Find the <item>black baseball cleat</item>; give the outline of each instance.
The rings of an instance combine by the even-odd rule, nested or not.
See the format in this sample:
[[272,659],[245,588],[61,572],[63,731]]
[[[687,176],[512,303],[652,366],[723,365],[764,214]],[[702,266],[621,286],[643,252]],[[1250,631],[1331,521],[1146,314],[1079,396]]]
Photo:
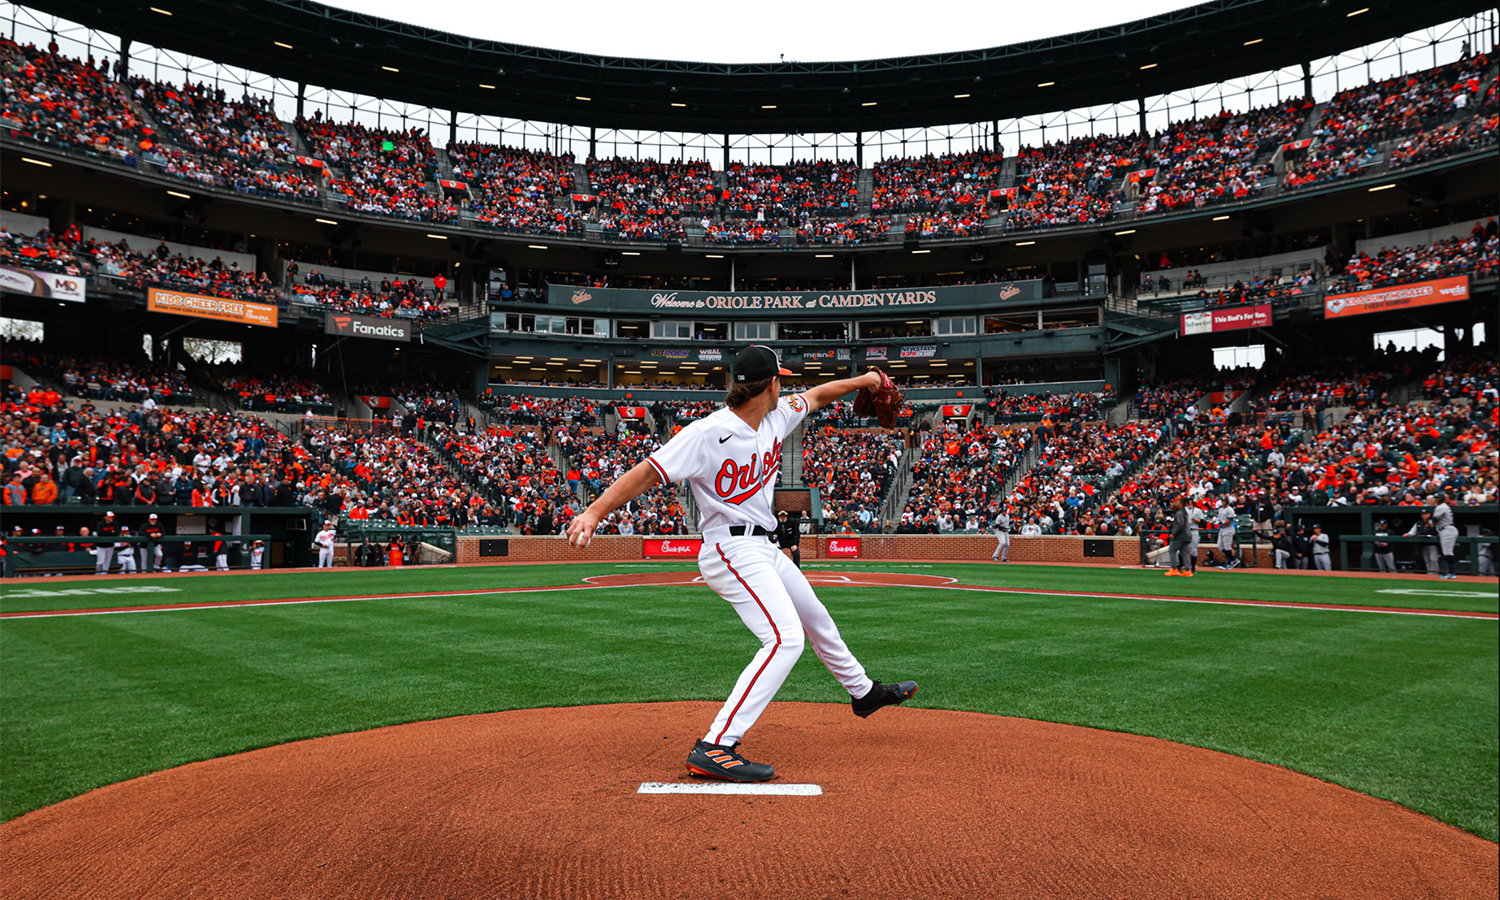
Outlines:
[[744,759],[738,752],[738,743],[726,747],[698,740],[687,758],[686,766],[690,772],[704,777],[737,782],[761,782],[769,780],[775,776],[774,767],[768,764],[755,763]]
[[851,699],[854,713],[861,718],[868,717],[881,707],[900,704],[914,696],[918,689],[918,684],[913,681],[906,681],[891,685],[875,681],[874,686],[864,697]]

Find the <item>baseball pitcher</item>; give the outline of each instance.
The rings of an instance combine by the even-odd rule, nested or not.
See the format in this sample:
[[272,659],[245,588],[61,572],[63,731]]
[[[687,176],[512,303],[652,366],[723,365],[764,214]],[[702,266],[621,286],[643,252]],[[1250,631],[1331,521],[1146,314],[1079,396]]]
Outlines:
[[843,640],[835,623],[799,569],[771,541],[777,526],[771,505],[780,467],[782,443],[808,414],[857,389],[865,406],[894,423],[901,397],[881,371],[873,370],[860,377],[831,382],[781,398],[779,376],[788,375],[771,349],[754,345],[737,355],[731,366],[732,384],[723,408],[691,423],[653,454],[618,479],[568,526],[568,538],[576,547],[586,547],[603,517],[658,483],[688,482],[698,503],[703,546],[697,561],[706,583],[732,606],[761,644],[703,738],[695,743],[686,761],[693,774],[730,781],[757,782],[775,777],[772,765],[750,762],[738,752],[739,743],[771,701],[809,641],[818,657],[851,696],[854,714],[865,718],[883,706],[902,703],[918,691],[915,681],[891,685],[872,680]]

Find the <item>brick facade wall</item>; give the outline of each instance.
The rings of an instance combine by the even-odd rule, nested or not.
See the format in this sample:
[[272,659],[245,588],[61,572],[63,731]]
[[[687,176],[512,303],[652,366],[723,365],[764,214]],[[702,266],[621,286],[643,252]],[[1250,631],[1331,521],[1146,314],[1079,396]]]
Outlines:
[[804,513],[811,513],[810,490],[779,490],[775,492],[773,504],[775,510],[800,511]]

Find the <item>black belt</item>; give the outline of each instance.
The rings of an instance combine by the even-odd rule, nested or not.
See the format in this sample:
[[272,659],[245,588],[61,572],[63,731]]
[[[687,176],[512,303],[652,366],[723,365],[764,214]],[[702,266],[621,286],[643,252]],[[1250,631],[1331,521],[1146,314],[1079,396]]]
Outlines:
[[728,533],[732,536],[759,536],[770,537],[774,532],[757,525],[753,526],[743,525],[735,525],[728,528]]

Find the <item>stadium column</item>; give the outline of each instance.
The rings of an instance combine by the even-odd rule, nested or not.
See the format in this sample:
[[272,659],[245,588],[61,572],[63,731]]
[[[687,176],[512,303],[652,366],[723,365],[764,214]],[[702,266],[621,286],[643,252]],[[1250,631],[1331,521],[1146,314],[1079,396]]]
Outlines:
[[[863,170],[863,132],[858,130],[855,134],[856,140],[856,167]],[[852,273],[851,275],[851,284],[852,282]]]
[[723,170],[727,173],[730,163],[730,137],[728,133],[723,134],[723,143],[722,147],[723,153]]
[[589,158],[593,160],[596,156],[596,126],[590,126],[589,137]]
[[304,107],[306,88],[306,84],[302,82],[297,83],[296,106],[296,114],[299,119],[304,117]]
[[128,37],[121,37],[118,58],[118,67],[117,80],[121,82],[127,81],[129,77],[130,51],[132,40]]
[[1304,97],[1311,99],[1313,95],[1312,74],[1310,61],[1302,61],[1301,66],[1303,75],[1304,89]]
[[1148,134],[1146,122],[1146,110],[1144,102],[1144,98],[1138,98],[1138,111],[1139,123],[1138,132],[1141,137],[1145,138]]
[[457,132],[456,125],[457,115],[456,111],[450,111],[449,132],[449,146],[457,142]]

